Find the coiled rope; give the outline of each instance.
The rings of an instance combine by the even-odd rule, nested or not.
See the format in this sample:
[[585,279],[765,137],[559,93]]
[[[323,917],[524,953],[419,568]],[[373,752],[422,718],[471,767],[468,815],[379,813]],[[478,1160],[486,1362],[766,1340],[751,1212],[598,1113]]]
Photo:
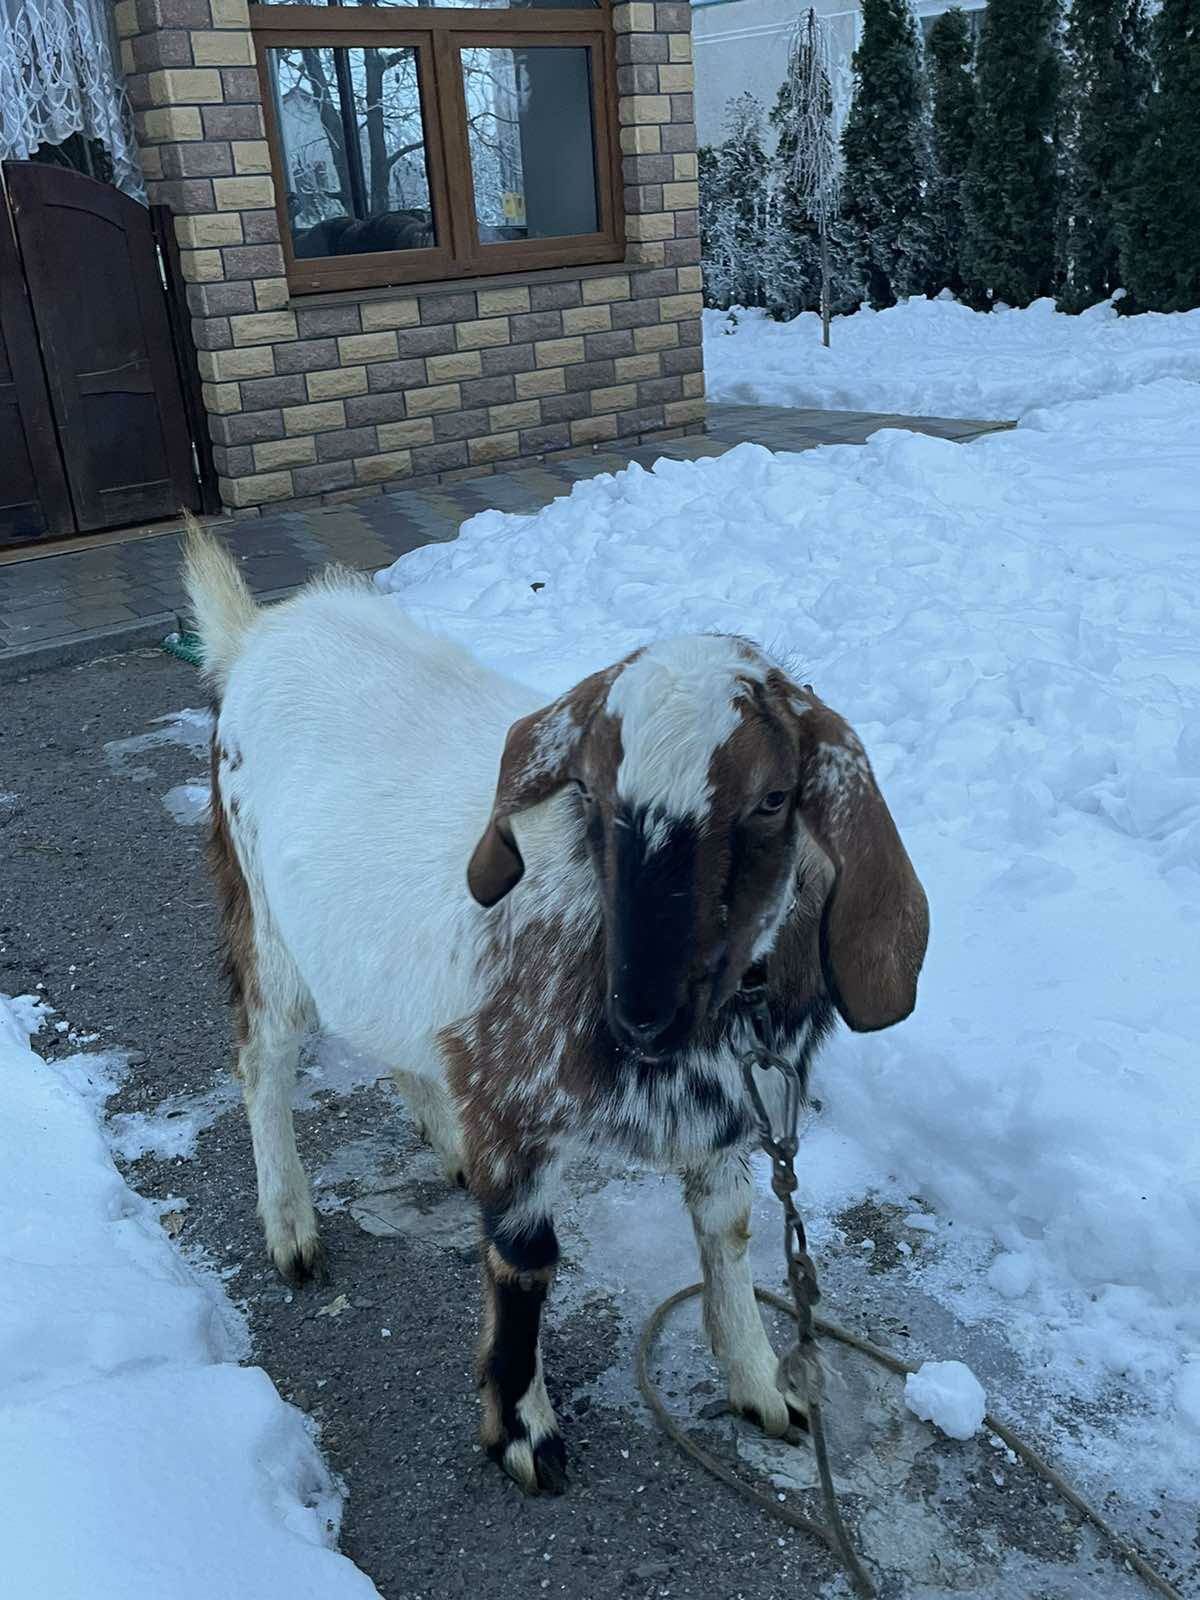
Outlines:
[[[730,1467],[692,1440],[668,1410],[648,1372],[667,1319],[685,1302],[702,1294],[703,1285],[698,1282],[671,1295],[656,1308],[645,1325],[635,1355],[635,1369],[639,1390],[662,1429],[683,1452],[701,1464],[708,1472],[779,1521],[822,1540],[847,1567],[861,1595],[874,1596],[875,1589],[844,1534],[828,1470],[821,1472],[828,1521],[820,1522],[779,1501],[735,1474]],[[1101,1534],[1114,1553],[1158,1593],[1170,1600],[1184,1600],[1183,1594],[1153,1567],[1139,1549],[1119,1533],[1052,1465],[1011,1428],[988,1411],[983,1423]],[[917,1371],[915,1365],[837,1323],[815,1316],[815,1330],[858,1351],[900,1377]],[[779,1295],[755,1286],[756,1299],[796,1320],[795,1308]],[[819,1411],[809,1419],[819,1461],[825,1450]],[[854,1561],[845,1559],[848,1548]]]

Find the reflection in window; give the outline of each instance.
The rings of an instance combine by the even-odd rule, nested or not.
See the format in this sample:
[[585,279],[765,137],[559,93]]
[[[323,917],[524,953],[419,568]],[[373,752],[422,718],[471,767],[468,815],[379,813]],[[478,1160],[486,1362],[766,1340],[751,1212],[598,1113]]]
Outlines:
[[588,50],[583,47],[470,47],[461,51],[476,216],[480,241],[486,243],[592,234],[599,228]]
[[413,48],[334,48],[293,46],[269,51],[294,254],[299,259],[373,252],[430,248],[436,243],[425,158],[417,51]]

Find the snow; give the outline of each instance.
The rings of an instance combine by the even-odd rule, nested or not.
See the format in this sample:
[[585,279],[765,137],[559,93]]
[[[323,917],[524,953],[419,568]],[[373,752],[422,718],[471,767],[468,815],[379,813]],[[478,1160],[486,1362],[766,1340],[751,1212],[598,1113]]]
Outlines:
[[156,718],[150,731],[123,739],[106,742],[103,748],[109,762],[115,769],[137,778],[151,775],[151,769],[142,767],[129,768],[134,758],[167,746],[181,746],[196,755],[207,754],[212,735],[213,719],[211,711],[203,708],[184,708],[179,711]]
[[27,1045],[46,1008],[29,999],[0,999],[0,1249],[6,1290],[0,1300],[0,1540],[6,1592],[36,1600],[205,1600],[234,1593],[291,1600],[365,1600],[376,1592],[367,1578],[334,1551],[341,1499],[299,1412],[284,1404],[263,1371],[235,1364],[246,1343],[244,1328],[213,1275],[186,1262],[158,1223],[157,1207],[128,1188],[114,1167],[96,1116],[122,1069],[119,1058],[75,1058],[69,1072],[42,1060]]
[[[1195,954],[1200,913],[1200,387],[1177,376],[1028,412],[1019,427],[964,445],[883,429],[865,444],[778,455],[748,444],[714,460],[660,462],[589,480],[532,517],[483,512],[453,542],[412,552],[379,577],[411,614],[551,696],[649,638],[717,628],[745,634],[780,652],[859,730],[930,898],[934,930],[916,1014],[900,1028],[862,1038],[840,1034],[819,1061],[814,1088],[825,1108],[804,1143],[805,1200],[817,1240],[836,1236],[835,1208],[880,1195],[911,1223],[917,1204],[939,1227],[912,1227],[907,1292],[948,1309],[965,1328],[985,1324],[1008,1353],[1001,1400],[1034,1406],[1060,1453],[1095,1484],[1118,1478],[1130,1503],[1147,1508],[1195,1481],[1195,1433],[1176,1424],[1196,1411],[1195,1353],[1200,1352],[1200,1092]],[[645,1263],[652,1289],[684,1280],[686,1255]],[[1155,318],[1117,327],[1130,351],[1153,349]],[[613,1247],[627,1256],[642,1211],[636,1203]],[[1174,320],[1180,350],[1200,321]],[[913,409],[954,410],[949,397]]]
[[969,1367],[957,1360],[925,1361],[916,1372],[908,1375],[905,1381],[904,1397],[907,1408],[921,1420],[929,1421],[948,1437],[961,1441],[972,1438],[982,1425],[986,1409],[985,1391]]
[[708,397],[711,401],[1013,421],[1035,408],[1116,393],[1166,377],[1200,379],[1200,311],[1120,317],[1110,301],[1077,316],[1058,313],[1048,298],[1019,310],[1000,308],[985,316],[946,296],[933,300],[913,299],[876,313],[869,308],[833,320],[830,349],[821,348],[819,315],[809,312],[782,324],[758,309],[704,312],[704,354]]
[[1196,1353],[1193,1359],[1184,1366],[1177,1381],[1176,1398],[1181,1420],[1194,1432],[1200,1434],[1200,1353]]
[[210,790],[207,782],[191,782],[174,786],[161,797],[164,807],[174,820],[182,826],[195,826],[208,821]]

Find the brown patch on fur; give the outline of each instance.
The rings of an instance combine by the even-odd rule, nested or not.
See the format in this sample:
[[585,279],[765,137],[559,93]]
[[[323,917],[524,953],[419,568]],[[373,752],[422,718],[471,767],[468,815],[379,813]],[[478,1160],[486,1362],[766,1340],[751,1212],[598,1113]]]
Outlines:
[[518,1269],[506,1261],[492,1243],[488,1244],[485,1253],[487,1271],[496,1283],[515,1285],[524,1292],[530,1292],[539,1286],[548,1289],[554,1280],[556,1269],[554,1264],[535,1269]]
[[732,1254],[736,1257],[744,1255],[749,1245],[752,1233],[749,1209],[747,1207],[729,1226],[726,1232],[726,1237]]
[[584,739],[615,678],[634,655],[588,677],[547,706],[517,721],[509,731],[501,761],[492,815],[468,866],[468,885],[473,898],[486,908],[497,904],[520,881],[525,868],[508,819],[547,800],[579,775],[574,769]]
[[476,1355],[476,1377],[481,1399],[480,1439],[486,1450],[491,1450],[499,1444],[504,1435],[501,1405],[498,1391],[490,1379],[489,1369],[495,1345],[499,1319],[495,1282],[485,1253],[482,1281],[482,1308],[480,1334]]
[[928,936],[928,906],[859,739],[843,718],[822,703],[810,689],[797,686],[775,668],[762,686],[747,681],[739,725],[713,756],[709,777],[715,796],[710,826],[722,836],[735,826],[739,807],[752,804],[768,789],[793,793],[792,830],[764,828],[758,838],[745,837],[731,864],[727,901],[731,968],[744,971],[752,938],[754,907],[770,903],[782,849],[792,850],[796,829],[810,841],[796,873],[798,910],[781,932],[767,971],[772,990],[797,985],[806,997],[827,993],[851,1028],[864,1032],[900,1022],[912,1009]]
[[[484,998],[472,1017],[445,1029],[438,1036],[449,1088],[461,1118],[470,1192],[484,1205],[501,1207],[533,1181],[562,1133],[583,1118],[579,1102],[591,1091],[592,1073],[588,1070],[595,1018],[602,1016],[604,976],[603,946],[598,904],[591,915],[576,921],[561,913],[532,918],[516,903],[499,905],[489,920],[487,941],[478,966],[486,985]],[[586,863],[582,828],[571,855],[573,870]],[[594,722],[587,743],[596,737]]]
[[211,748],[211,822],[207,853],[209,865],[217,891],[222,964],[234,1017],[235,1035],[239,1049],[246,1044],[249,1034],[249,1011],[262,1005],[254,946],[253,914],[248,887],[237,857],[220,789],[219,772],[224,753],[214,732]]
[[804,825],[837,873],[820,924],[822,962],[831,996],[847,1024],[857,1031],[872,1031],[901,1021],[912,1012],[929,934],[928,903],[860,742],[846,722],[809,691],[793,691],[793,714],[800,741],[801,774],[798,795]]

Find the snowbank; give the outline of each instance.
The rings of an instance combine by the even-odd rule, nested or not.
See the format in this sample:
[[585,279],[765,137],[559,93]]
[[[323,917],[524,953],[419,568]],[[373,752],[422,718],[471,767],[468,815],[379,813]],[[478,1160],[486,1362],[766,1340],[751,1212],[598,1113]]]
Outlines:
[[457,542],[414,551],[380,577],[410,611],[550,694],[648,638],[685,630],[733,629],[790,654],[802,675],[862,733],[930,898],[934,935],[913,1020],[880,1036],[839,1037],[818,1068],[827,1125],[884,1187],[924,1198],[935,1212],[988,1231],[996,1258],[956,1292],[968,1315],[1001,1317],[1006,1334],[1066,1394],[1098,1399],[1118,1373],[1193,1451],[1197,1383],[1185,1354],[1200,1347],[1200,1078],[1194,1070],[1200,1026],[1195,957],[1200,911],[1200,388],[1171,378],[1129,393],[1032,414],[1020,428],[963,446],[900,431],[879,432],[866,444],[777,456],[747,444],[719,459],[630,469],[583,483],[534,517],[487,512],[466,523]]
[[82,1070],[61,1072],[28,1049],[28,1033],[40,1024],[36,1006],[0,998],[0,1252],[5,1290],[0,1299],[0,1559],[6,1592],[30,1600],[195,1600],[237,1595],[294,1600],[366,1600],[377,1593],[367,1578],[333,1550],[341,1501],[299,1413],[283,1403],[264,1372],[235,1365],[245,1339],[237,1317],[215,1281],[190,1267],[160,1228],[155,1207],[127,1187],[114,1167],[95,1116],[109,1069],[93,1072],[90,1096]]
[[1055,312],[1052,300],[1039,300],[1026,309],[977,313],[950,298],[934,300],[914,299],[878,313],[867,308],[834,320],[829,351],[820,344],[820,317],[808,312],[787,323],[772,322],[761,310],[737,310],[734,323],[725,312],[704,312],[704,352],[708,396],[715,401],[983,419],[1018,419],[1034,408],[1122,392],[1166,376],[1200,379],[1200,311],[1119,317],[1110,302],[1075,317]]

